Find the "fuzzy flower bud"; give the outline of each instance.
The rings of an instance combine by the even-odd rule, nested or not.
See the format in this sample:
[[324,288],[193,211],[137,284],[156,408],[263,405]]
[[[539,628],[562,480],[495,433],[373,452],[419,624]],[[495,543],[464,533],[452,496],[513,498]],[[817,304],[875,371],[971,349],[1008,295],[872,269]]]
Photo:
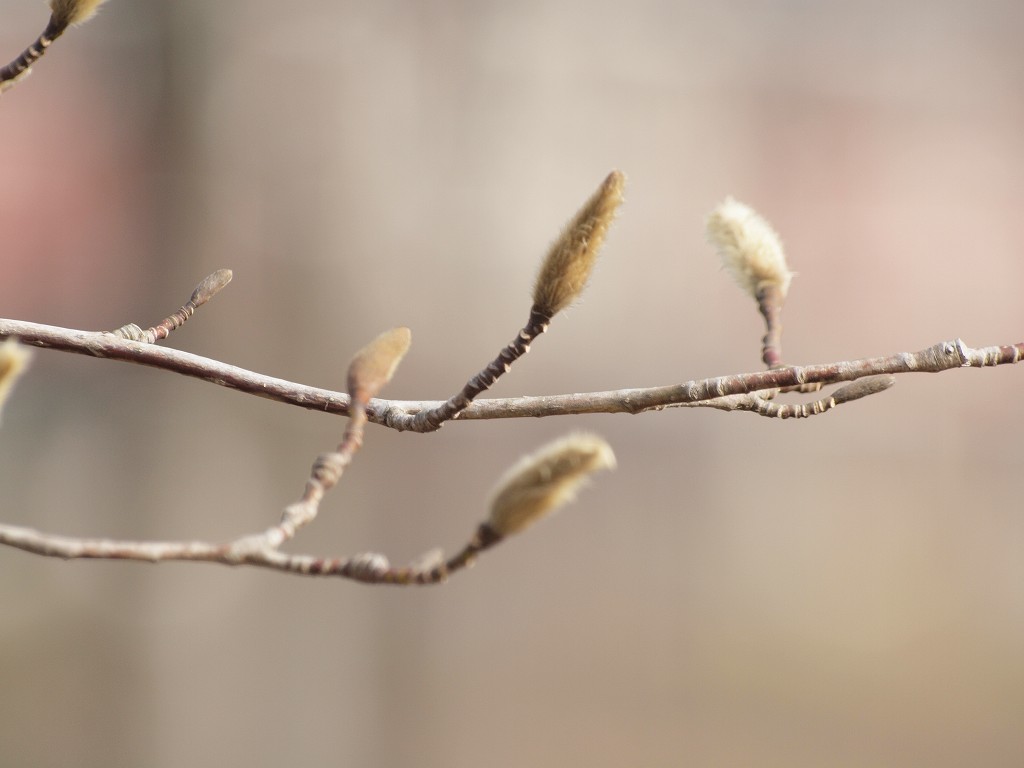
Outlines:
[[492,498],[488,526],[501,537],[520,532],[558,507],[572,500],[589,475],[601,469],[615,468],[615,458],[611,448],[602,438],[592,434],[576,433],[556,441],[523,458],[509,469],[499,482]]
[[756,299],[759,291],[769,286],[776,286],[785,297],[793,275],[787,266],[780,239],[767,221],[747,205],[729,197],[709,215],[706,224],[707,241],[717,250],[724,266],[741,288]]
[[50,0],[49,4],[54,20],[65,26],[77,25],[86,22],[94,16],[98,8],[105,0]]
[[624,174],[614,170],[568,224],[550,249],[536,280],[533,296],[534,307],[551,317],[574,302],[585,287],[608,229],[623,198]]

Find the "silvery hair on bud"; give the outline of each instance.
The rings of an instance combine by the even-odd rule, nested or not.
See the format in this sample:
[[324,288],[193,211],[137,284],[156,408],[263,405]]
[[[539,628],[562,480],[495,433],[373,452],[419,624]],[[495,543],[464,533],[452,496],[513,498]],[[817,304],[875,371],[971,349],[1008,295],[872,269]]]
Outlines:
[[98,8],[105,0],[50,0],[49,5],[54,19],[68,26],[82,24],[94,16]]
[[755,298],[761,289],[770,285],[778,287],[784,297],[788,290],[793,274],[788,268],[779,237],[766,220],[750,207],[728,196],[709,216],[706,223],[707,240],[718,253],[724,266],[741,288]]
[[612,449],[604,439],[593,434],[575,433],[546,445],[534,453],[524,457],[507,471],[498,483],[492,499],[488,526],[502,537],[519,532],[573,498],[589,475],[599,470],[615,468],[615,458]]

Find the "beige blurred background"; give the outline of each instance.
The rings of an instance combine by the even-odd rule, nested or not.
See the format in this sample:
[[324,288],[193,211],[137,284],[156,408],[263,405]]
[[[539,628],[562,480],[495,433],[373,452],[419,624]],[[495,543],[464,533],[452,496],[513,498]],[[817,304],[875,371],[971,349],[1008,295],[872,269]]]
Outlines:
[[[181,303],[204,274],[230,266],[236,281],[168,343],[210,357],[314,385],[341,388],[348,356],[382,329],[411,326],[415,344],[389,393],[396,398],[445,398],[500,349],[527,318],[531,277],[549,241],[612,167],[626,171],[629,195],[587,294],[498,386],[495,395],[542,394],[654,385],[759,368],[761,321],[703,244],[703,216],[728,193],[756,206],[782,233],[796,277],[786,312],[785,357],[803,364],[914,350],[960,335],[973,347],[1020,341],[1024,327],[1019,288],[1024,280],[1024,6],[1016,2],[536,2],[111,0],[93,23],[67,34],[0,105],[0,315],[86,329],[155,322]],[[493,552],[443,588],[401,590],[203,565],[63,562],[0,549],[0,764],[13,766],[352,765],[381,766],[1018,766],[1024,764],[1024,561],[1022,370],[1008,368],[901,377],[895,390],[804,423],[701,411],[450,425],[431,437],[370,429],[362,454],[292,550],[339,556],[370,549],[401,563],[436,545],[455,550],[479,521],[493,480],[522,453],[574,428],[597,430],[616,447],[620,470],[599,478],[572,509]],[[267,526],[300,491],[313,456],[336,443],[344,422],[150,369],[42,351],[7,409],[0,439],[2,520],[66,534],[222,540]],[[12,59],[46,24],[38,0],[0,0],[0,59]]]

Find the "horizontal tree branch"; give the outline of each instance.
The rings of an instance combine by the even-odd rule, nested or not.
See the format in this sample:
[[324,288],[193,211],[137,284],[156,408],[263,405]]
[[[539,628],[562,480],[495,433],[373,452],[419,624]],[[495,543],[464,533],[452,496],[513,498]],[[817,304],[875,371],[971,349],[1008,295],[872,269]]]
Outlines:
[[[959,339],[941,342],[920,351],[857,360],[783,368],[690,381],[675,385],[569,394],[476,400],[456,420],[479,420],[605,413],[637,413],[688,404],[698,404],[728,396],[815,383],[834,384],[871,376],[929,372],[934,373],[965,367],[977,368],[1016,363],[1024,359],[1024,342],[972,349]],[[12,337],[32,346],[155,367],[291,405],[343,416],[349,415],[350,399],[348,394],[276,378],[183,351],[123,339],[107,333],[75,330],[22,321],[0,319],[0,339]],[[366,409],[369,421],[397,429],[408,424],[407,416],[442,405],[442,401],[430,400],[419,401],[372,399]]]

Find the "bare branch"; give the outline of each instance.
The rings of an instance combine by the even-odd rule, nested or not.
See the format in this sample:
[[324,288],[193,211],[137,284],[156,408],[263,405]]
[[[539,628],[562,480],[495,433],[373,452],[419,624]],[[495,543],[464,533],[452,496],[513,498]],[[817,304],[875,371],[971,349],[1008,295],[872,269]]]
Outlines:
[[[668,386],[598,391],[586,393],[476,400],[460,414],[458,421],[560,416],[600,413],[639,413],[685,403],[698,403],[730,395],[817,383],[828,385],[874,376],[914,373],[935,373],[960,368],[977,368],[1019,363],[1024,357],[1024,342],[973,349],[958,339],[938,343],[923,350],[865,359],[804,366],[797,366],[691,381]],[[159,368],[290,405],[341,415],[349,414],[349,394],[279,379],[186,352],[114,338],[109,334],[76,330],[0,318],[0,339],[13,337],[28,345]],[[444,405],[439,401],[410,401],[375,399],[370,401],[366,410],[369,421],[396,429],[409,428],[405,417]]]
[[285,553],[269,545],[261,534],[224,544],[202,542],[124,541],[94,538],[76,538],[45,533],[26,527],[0,524],[0,543],[37,555],[69,559],[123,560],[152,563],[174,561],[203,562],[234,566],[249,565],[302,575],[343,577],[368,583],[403,585],[422,585],[443,583],[449,575],[472,565],[479,553],[501,541],[501,537],[483,525],[458,554],[437,564],[427,563],[427,568],[419,564],[396,568],[391,567],[384,555],[365,553],[346,558],[326,558],[317,556]]

